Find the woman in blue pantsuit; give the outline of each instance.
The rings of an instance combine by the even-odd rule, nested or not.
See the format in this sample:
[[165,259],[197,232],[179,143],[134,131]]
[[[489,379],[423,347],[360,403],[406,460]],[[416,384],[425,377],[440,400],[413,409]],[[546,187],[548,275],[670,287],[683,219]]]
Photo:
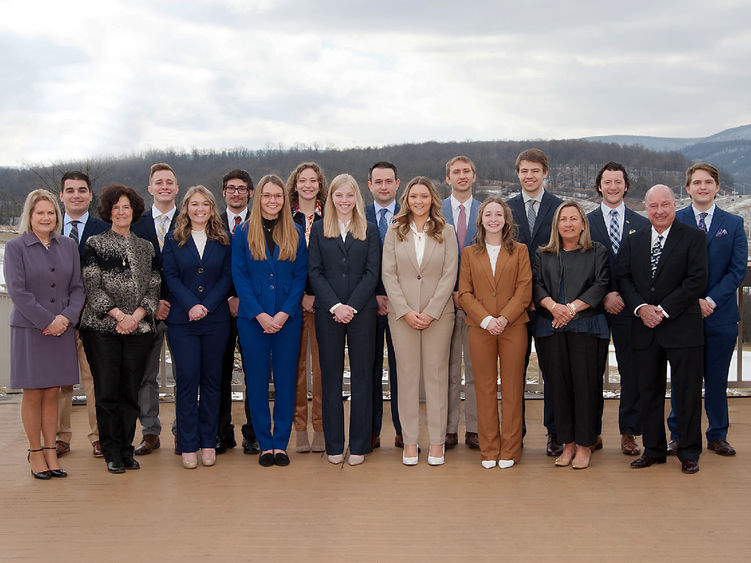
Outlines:
[[[236,230],[232,245],[232,272],[235,288],[240,302],[237,321],[240,340],[244,356],[253,360],[246,363],[246,382],[253,425],[261,450],[259,462],[262,466],[289,465],[286,450],[292,428],[297,372],[297,359],[302,327],[301,300],[307,278],[307,252],[303,230],[293,221],[288,197],[282,179],[275,175],[267,175],[261,179],[255,193],[249,219]],[[269,406],[268,385],[272,368],[275,394],[274,400],[273,429]]]
[[202,464],[208,466],[215,464],[215,446],[218,418],[223,351],[229,336],[229,311],[227,299],[231,286],[231,250],[229,237],[224,229],[216,208],[216,202],[210,191],[203,186],[193,186],[186,193],[173,231],[166,236],[163,251],[163,272],[171,297],[171,308],[167,319],[169,343],[176,369],[176,387],[177,448],[182,452],[183,467],[193,470],[197,465],[197,452],[200,447]]

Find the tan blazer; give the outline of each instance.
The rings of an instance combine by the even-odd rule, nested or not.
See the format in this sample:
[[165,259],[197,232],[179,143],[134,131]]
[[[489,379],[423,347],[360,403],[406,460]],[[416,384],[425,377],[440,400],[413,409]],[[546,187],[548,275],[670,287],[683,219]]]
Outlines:
[[467,313],[467,325],[479,327],[483,319],[488,316],[496,317],[503,316],[508,320],[510,326],[526,323],[528,319],[527,310],[532,298],[532,275],[527,247],[515,241],[513,252],[509,253],[503,246],[499,253],[494,276],[487,251],[478,252],[478,247],[474,245],[465,248],[462,254],[459,281],[459,299],[462,307]]
[[384,242],[382,266],[382,279],[388,298],[388,311],[398,319],[413,310],[419,313],[423,312],[438,320],[444,312],[453,312],[453,303],[451,297],[456,281],[458,257],[458,247],[453,227],[445,224],[443,234],[443,242],[439,244],[433,237],[427,236],[421,266],[418,266],[414,243],[414,235],[410,229],[404,241],[399,241],[396,232],[396,224],[392,224],[388,229]]

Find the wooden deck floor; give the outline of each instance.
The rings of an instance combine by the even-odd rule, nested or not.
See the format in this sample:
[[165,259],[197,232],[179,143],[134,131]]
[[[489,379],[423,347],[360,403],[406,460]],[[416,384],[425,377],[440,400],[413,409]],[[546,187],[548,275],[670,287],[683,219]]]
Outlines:
[[[445,467],[428,467],[423,454],[418,467],[404,467],[400,462],[401,451],[393,447],[393,427],[385,420],[381,447],[360,467],[331,466],[321,454],[291,454],[291,466],[264,468],[239,448],[219,457],[216,467],[183,470],[167,430],[160,451],[141,458],[142,470],[121,475],[107,474],[103,461],[92,458],[85,436],[85,407],[74,407],[72,452],[61,460],[70,478],[45,482],[31,479],[25,457],[26,443],[20,422],[20,397],[0,401],[0,560],[115,561],[237,561],[336,560],[359,561],[414,560],[464,561],[469,560],[698,560],[748,561],[751,544],[748,521],[751,514],[751,399],[731,399],[731,442],[740,453],[734,458],[722,458],[711,452],[702,454],[698,475],[683,475],[676,460],[641,471],[628,468],[630,459],[620,453],[617,426],[617,400],[606,401],[604,420],[604,449],[594,455],[592,467],[584,472],[556,467],[544,453],[544,431],[540,423],[542,401],[527,401],[527,415],[530,426],[521,463],[510,470],[482,470],[478,453],[461,445],[448,453]],[[174,416],[173,404],[161,405],[166,429]],[[241,403],[234,403],[235,414],[240,418]]]

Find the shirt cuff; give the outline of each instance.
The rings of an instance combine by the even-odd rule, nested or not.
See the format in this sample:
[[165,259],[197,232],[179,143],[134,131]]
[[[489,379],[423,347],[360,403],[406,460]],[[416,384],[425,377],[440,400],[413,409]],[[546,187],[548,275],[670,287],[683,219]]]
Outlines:
[[669,318],[669,316],[668,314],[661,305],[658,305],[657,308],[662,312],[665,317],[665,318]]
[[481,321],[480,325],[482,329],[486,330],[488,325],[493,318],[492,316],[488,315]]
[[712,307],[713,309],[717,306],[713,299],[709,296],[706,296],[705,299]]
[[342,305],[342,304],[343,303],[339,302],[337,303],[329,309],[330,313],[332,313],[333,314],[338,307]]
[[638,310],[642,307],[648,304],[646,303],[642,303],[635,308],[633,312],[635,316],[638,316]]

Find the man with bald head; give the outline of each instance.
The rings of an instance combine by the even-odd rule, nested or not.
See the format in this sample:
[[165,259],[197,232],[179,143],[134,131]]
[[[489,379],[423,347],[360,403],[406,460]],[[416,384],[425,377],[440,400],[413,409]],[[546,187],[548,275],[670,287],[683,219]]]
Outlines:
[[696,473],[699,469],[698,460],[702,449],[701,426],[701,394],[704,354],[703,324],[699,301],[707,281],[707,253],[704,233],[697,228],[675,220],[676,208],[675,195],[669,187],[657,184],[647,191],[644,201],[651,226],[641,229],[626,239],[617,267],[618,287],[628,309],[638,318],[632,325],[632,341],[635,352],[639,382],[644,454],[630,464],[634,468],[643,468],[666,462],[665,404],[666,364],[670,363],[674,410],[680,437],[677,452],[684,473]]

